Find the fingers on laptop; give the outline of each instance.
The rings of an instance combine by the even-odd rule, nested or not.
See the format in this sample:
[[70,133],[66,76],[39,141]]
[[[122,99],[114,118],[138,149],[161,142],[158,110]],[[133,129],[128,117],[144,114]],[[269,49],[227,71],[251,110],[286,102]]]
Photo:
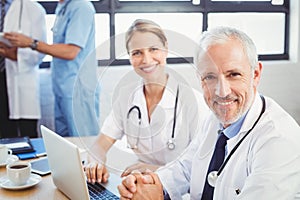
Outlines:
[[109,174],[105,166],[99,163],[93,162],[89,163],[85,166],[85,172],[87,177],[87,181],[91,183],[95,183],[96,182],[100,183],[103,182],[107,182],[109,177]]

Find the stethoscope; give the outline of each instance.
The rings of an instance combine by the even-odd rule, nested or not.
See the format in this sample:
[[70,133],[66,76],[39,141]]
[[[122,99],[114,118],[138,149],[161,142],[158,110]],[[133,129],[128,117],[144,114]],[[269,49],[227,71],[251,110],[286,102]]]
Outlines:
[[207,180],[209,184],[213,187],[215,187],[216,182],[218,178],[222,172],[228,162],[232,156],[236,151],[237,149],[245,139],[251,132],[255,127],[263,114],[265,112],[266,104],[265,99],[262,95],[261,97],[262,101],[263,104],[261,112],[259,116],[256,121],[255,121],[253,125],[246,133],[242,139],[238,141],[238,142],[234,147],[220,167],[218,171],[211,171],[208,175]]
[[23,0],[21,0],[20,5],[19,17],[18,24],[18,32],[21,33],[22,32],[21,27],[21,20],[23,12]]
[[59,16],[62,15],[63,16],[65,14],[67,7],[71,1],[72,0],[70,0],[66,2],[64,6],[60,9],[57,15]]
[[[176,122],[177,108],[178,103],[179,87],[177,87],[177,89],[175,101],[173,117],[173,122],[172,133],[171,137],[167,142],[167,146],[169,150],[174,150],[176,146],[174,139],[175,133]],[[135,105],[129,109],[129,110],[127,114],[127,121],[129,118],[130,113],[134,110],[137,110],[138,116],[138,125],[139,123],[138,133],[136,141],[137,142],[133,145],[127,144],[127,147],[133,149],[137,149],[138,147],[140,135],[140,133],[141,119],[142,115],[139,107]]]
[[64,6],[63,4],[63,7],[58,11],[57,16],[55,19],[54,25],[53,26],[51,30],[55,33],[57,31],[57,27],[56,27],[58,22],[58,18],[61,18],[59,17],[64,16],[68,6],[71,1],[72,0],[70,0],[66,2]]

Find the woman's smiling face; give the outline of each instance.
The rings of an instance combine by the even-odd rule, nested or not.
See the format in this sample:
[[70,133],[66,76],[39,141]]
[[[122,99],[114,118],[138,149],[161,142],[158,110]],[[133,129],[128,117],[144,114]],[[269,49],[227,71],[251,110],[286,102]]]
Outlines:
[[153,33],[149,32],[135,32],[128,43],[128,48],[129,52],[130,62],[137,74],[138,74],[144,79],[149,82],[153,82],[158,79],[165,75],[164,70],[166,64],[167,54],[168,54],[167,47],[164,45],[159,37]]

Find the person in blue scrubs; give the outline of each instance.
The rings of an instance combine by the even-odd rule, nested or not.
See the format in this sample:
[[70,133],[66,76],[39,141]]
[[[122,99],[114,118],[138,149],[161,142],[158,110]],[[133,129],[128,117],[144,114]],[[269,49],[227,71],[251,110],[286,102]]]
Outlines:
[[60,0],[56,8],[56,19],[52,29],[53,33],[53,44],[48,44],[23,35],[18,33],[10,33],[5,36],[15,45],[22,47],[30,47],[40,52],[47,54],[52,55],[53,59],[51,64],[53,89],[55,97],[55,131],[62,136],[94,135],[98,134],[99,92],[99,88],[97,85],[97,75],[96,71],[97,65],[95,53],[95,25],[94,18],[95,10],[91,2],[84,0]]

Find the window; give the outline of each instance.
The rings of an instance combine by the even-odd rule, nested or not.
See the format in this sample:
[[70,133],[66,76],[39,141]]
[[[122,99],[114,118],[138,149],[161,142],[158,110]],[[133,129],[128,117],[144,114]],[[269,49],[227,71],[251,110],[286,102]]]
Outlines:
[[[200,35],[202,31],[202,13],[129,13],[121,13],[116,15],[115,19],[116,25],[116,35],[121,35],[120,41],[116,46],[115,50],[117,59],[128,58],[125,46],[125,33],[130,25],[135,19],[142,18],[146,18],[154,21],[160,25],[165,31],[165,33],[168,39],[168,43],[169,53],[168,58],[184,57],[188,57],[194,54],[194,49],[187,48],[186,41],[197,43],[197,35]],[[175,19],[176,19],[176,23],[170,23]],[[185,23],[188,21],[190,23]]]
[[[133,21],[138,18],[144,18],[153,20],[161,26],[166,32],[169,42],[169,48],[171,51],[168,56],[168,63],[181,63],[192,62],[195,46],[202,31],[206,30],[219,25],[223,25],[235,27],[244,31],[253,38],[258,50],[259,56],[261,60],[285,60],[289,58],[289,54],[288,50],[289,44],[289,0],[187,0],[96,0],[91,2],[93,3],[97,13],[95,17],[96,25],[96,36],[97,56],[100,66],[129,64],[128,57],[125,48],[124,33]],[[47,12],[48,42],[52,42],[52,37],[51,28],[54,22],[54,13],[57,1],[43,1],[39,1],[45,8]],[[51,57],[46,57],[44,61],[49,61]]]
[[246,32],[254,41],[257,47],[258,53],[262,55],[275,54],[284,54],[284,39],[285,15],[282,13],[256,13],[252,12],[244,13],[239,12],[237,13],[212,13],[208,14],[208,29],[219,25],[235,27],[240,29]]

